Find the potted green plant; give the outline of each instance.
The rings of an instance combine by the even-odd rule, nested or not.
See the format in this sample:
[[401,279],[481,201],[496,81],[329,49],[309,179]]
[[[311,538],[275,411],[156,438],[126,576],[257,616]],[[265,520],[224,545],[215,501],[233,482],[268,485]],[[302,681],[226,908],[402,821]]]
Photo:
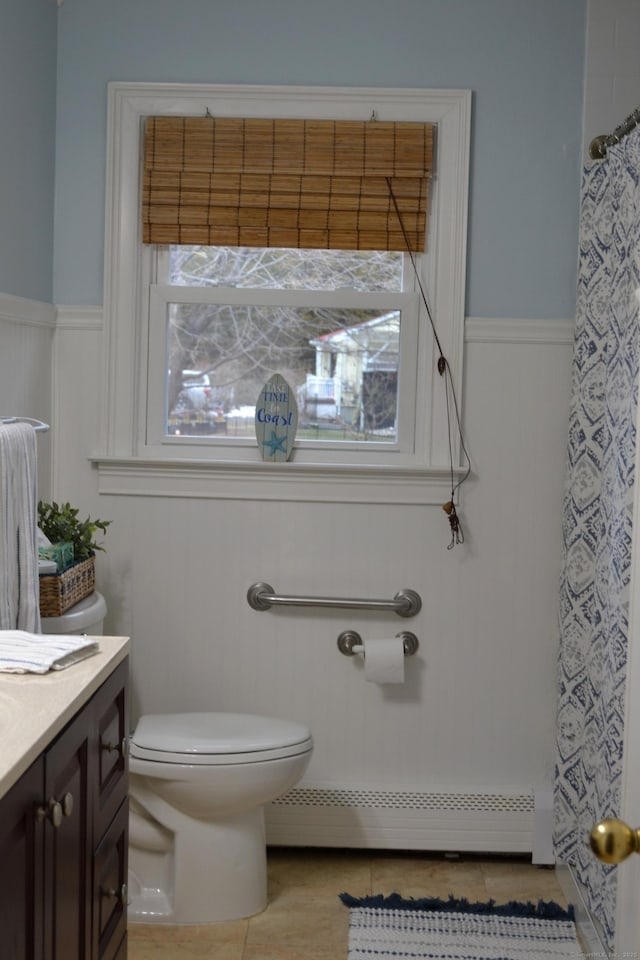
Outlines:
[[48,503],[41,500],[38,504],[38,526],[42,532],[52,544],[63,543],[72,543],[74,553],[74,561],[83,560],[90,556],[97,551],[104,551],[104,547],[96,541],[95,534],[99,529],[103,534],[112,521],[105,521],[88,517],[84,520],[79,519],[79,509],[71,507],[69,503],[59,505],[55,502]]
[[40,501],[38,505],[38,527],[52,545],[71,544],[73,552],[71,565],[54,573],[40,575],[40,614],[45,617],[58,616],[93,592],[95,585],[95,551],[104,551],[104,547],[96,539],[96,534],[99,530],[104,534],[111,522],[89,517],[83,520],[79,519],[79,510],[68,503],[59,504]]

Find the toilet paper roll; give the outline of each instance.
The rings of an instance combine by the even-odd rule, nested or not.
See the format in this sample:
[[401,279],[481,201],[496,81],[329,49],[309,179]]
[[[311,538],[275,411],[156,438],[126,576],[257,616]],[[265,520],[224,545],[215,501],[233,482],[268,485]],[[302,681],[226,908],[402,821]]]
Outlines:
[[380,684],[396,684],[403,683],[405,678],[404,674],[405,660],[403,638],[395,637],[386,639],[373,639],[364,641],[364,671],[366,680]]

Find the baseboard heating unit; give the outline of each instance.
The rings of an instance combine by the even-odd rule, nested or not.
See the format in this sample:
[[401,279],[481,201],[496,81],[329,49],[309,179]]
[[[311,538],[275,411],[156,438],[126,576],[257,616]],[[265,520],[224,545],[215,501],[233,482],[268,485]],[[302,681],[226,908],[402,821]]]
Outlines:
[[535,863],[551,863],[551,791],[439,792],[314,784],[303,784],[266,806],[267,843],[275,845],[447,851],[531,853]]

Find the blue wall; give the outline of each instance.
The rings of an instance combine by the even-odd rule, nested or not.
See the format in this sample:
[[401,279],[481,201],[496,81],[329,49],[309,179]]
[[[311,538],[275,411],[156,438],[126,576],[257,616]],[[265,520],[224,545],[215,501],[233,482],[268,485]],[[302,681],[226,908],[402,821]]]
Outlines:
[[[58,12],[58,94],[54,263],[54,301],[63,304],[102,304],[106,84],[112,80],[129,81],[469,88],[474,92],[467,314],[494,317],[572,318],[574,310],[586,9],[586,0],[346,0],[136,0],[66,0]],[[54,6],[54,0],[0,0],[10,8]]]
[[54,161],[56,98],[56,49],[57,9],[55,0],[0,0],[0,128],[2,132],[0,152],[0,292],[47,302],[52,300]]

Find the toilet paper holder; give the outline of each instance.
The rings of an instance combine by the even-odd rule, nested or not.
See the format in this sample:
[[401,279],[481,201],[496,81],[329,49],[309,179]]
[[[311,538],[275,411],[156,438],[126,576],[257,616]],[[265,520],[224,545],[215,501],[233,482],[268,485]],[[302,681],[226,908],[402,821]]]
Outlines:
[[[347,656],[352,656],[356,654],[364,652],[363,642],[361,637],[356,631],[350,630],[345,630],[337,637],[337,646],[341,653]],[[409,656],[414,655],[417,651],[419,647],[419,641],[414,633],[407,631],[402,631],[394,636],[403,640],[404,655]]]

